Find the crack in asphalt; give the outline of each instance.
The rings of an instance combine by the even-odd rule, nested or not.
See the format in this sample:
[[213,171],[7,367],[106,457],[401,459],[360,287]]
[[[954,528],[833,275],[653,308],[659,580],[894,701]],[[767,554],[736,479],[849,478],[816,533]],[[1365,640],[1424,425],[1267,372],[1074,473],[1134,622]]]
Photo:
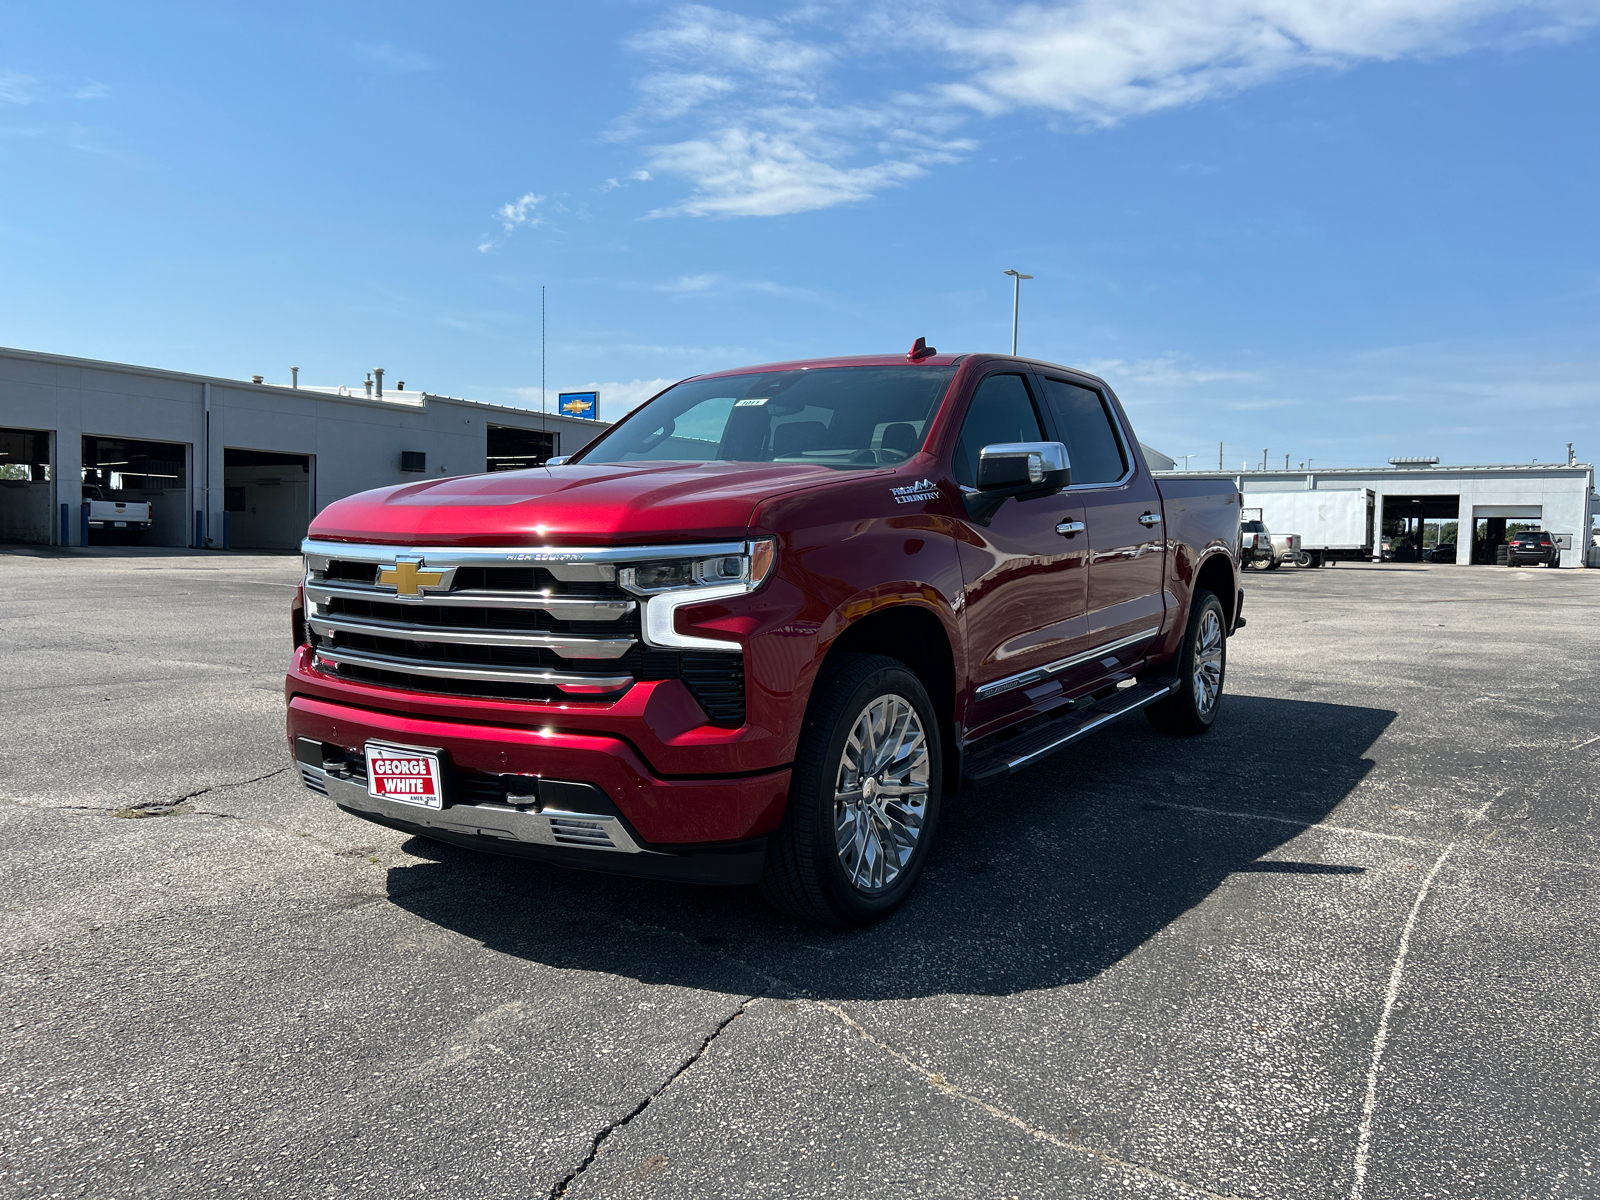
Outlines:
[[[292,769],[287,765],[251,778],[211,784],[173,799],[150,803],[108,807],[104,805],[65,804],[41,804],[15,797],[0,797],[0,802],[41,811],[86,811],[112,813],[138,811],[146,815],[160,815],[160,810],[169,810],[208,793],[240,787],[271,779]],[[198,815],[227,817],[233,815],[219,812],[206,812]]]
[[1107,1151],[1062,1138],[1046,1130],[1028,1123],[1018,1116],[951,1083],[942,1075],[931,1071],[895,1047],[874,1036],[843,1007],[826,1001],[813,999],[813,1003],[833,1014],[839,1021],[870,1043],[900,1062],[941,1093],[977,1107],[991,1116],[1055,1148],[1095,1159],[1112,1168],[1166,1184],[1212,1200],[1254,1200],[1229,1193],[1217,1192],[1197,1183],[1174,1176],[1148,1165],[1121,1158]]
[[208,785],[193,792],[186,794],[169,803],[180,804],[213,791],[218,791],[243,786],[273,778],[291,770],[291,765],[285,765],[260,775],[248,779]]
[[[873,1035],[843,1007],[819,998],[790,981],[771,975],[738,957],[719,950],[709,950],[680,930],[625,919],[618,923],[644,933],[665,934],[694,945],[697,949],[740,967],[768,984],[768,989],[751,997],[708,1039],[696,1056],[757,997],[781,994],[808,1001],[825,1010],[871,1044],[893,1057],[942,1094],[965,1102],[1055,1148],[1091,1158],[1119,1170],[1176,1187],[1209,1200],[1251,1200],[1255,1199],[1219,1192],[1162,1171],[1062,1137],[1028,1123],[1014,1113],[959,1088],[888,1043]],[[568,1186],[597,1156],[600,1143],[614,1131],[640,1115],[694,1060],[689,1062],[622,1121],[603,1130],[585,1163],[551,1192],[551,1200],[558,1200]]]
[[560,1200],[597,1159],[611,1135],[626,1126],[643,1113],[705,1054],[713,1042],[764,993],[757,993],[743,999],[733,1012],[723,1019],[694,1052],[660,1085],[624,1116],[602,1128],[592,1139],[588,1154],[574,1169],[553,1186],[549,1194],[550,1200]]

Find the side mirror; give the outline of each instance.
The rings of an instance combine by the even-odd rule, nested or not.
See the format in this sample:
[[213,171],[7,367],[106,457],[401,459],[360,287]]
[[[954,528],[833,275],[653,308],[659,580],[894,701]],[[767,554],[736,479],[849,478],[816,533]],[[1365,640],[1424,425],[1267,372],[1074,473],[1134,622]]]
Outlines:
[[1060,442],[1037,442],[1033,443],[1003,443],[986,446],[980,452],[976,486],[983,493],[1004,488],[1021,487],[1054,490],[1070,485],[1070,465],[1066,447]]
[[549,467],[562,465],[568,462],[570,456],[555,456],[545,460],[544,466]]
[[1007,498],[1029,499],[1052,494],[1071,484],[1070,463],[1066,447],[1060,442],[992,443],[980,451],[977,475],[977,491],[964,496],[964,504],[969,518],[986,527]]

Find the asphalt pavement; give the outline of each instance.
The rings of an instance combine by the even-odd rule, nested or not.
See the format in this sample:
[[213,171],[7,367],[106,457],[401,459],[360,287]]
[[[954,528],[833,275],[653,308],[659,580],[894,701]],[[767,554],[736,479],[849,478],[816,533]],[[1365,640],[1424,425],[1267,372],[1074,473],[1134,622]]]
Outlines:
[[358,821],[297,784],[283,739],[282,686],[296,557],[0,550],[0,898],[0,1195],[20,1197],[1044,1197],[1520,1198],[1600,1196],[1600,722],[1595,718],[1600,572],[1384,565],[1252,573],[1217,728],[1199,740],[1160,737],[1137,718],[951,805],[919,891],[899,914],[866,932],[807,928],[773,914],[754,893],[623,880],[477,855]]

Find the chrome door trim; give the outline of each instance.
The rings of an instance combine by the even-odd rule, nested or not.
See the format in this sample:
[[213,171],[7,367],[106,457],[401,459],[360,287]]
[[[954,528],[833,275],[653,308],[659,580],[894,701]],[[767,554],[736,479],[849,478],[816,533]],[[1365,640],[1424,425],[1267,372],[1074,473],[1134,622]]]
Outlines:
[[1081,653],[1008,677],[985,684],[976,689],[975,699],[981,701],[1040,681],[1086,662],[1149,640],[1160,632],[1159,625]]
[[1082,521],[1064,521],[1057,524],[1055,528],[1057,533],[1063,536],[1070,537],[1086,531],[1086,524]]

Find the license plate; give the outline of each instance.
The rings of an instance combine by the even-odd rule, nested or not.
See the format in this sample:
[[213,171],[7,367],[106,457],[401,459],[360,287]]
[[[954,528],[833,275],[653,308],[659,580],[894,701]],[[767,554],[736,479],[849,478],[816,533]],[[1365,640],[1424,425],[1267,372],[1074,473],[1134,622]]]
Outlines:
[[127,528],[127,522],[123,521],[117,521],[113,523],[115,528]]
[[369,796],[434,809],[443,808],[440,764],[437,752],[417,748],[371,742],[365,745]]

